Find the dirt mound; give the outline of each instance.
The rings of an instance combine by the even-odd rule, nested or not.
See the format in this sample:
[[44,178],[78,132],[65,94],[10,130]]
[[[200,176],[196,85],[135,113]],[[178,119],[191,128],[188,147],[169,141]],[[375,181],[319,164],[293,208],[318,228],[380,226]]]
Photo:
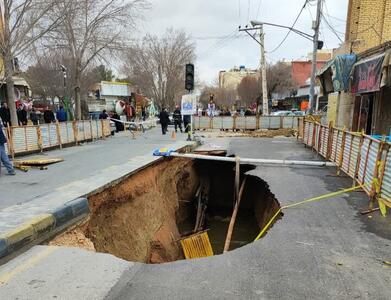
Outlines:
[[53,246],[60,246],[75,247],[90,251],[96,251],[95,247],[92,241],[88,238],[86,236],[82,228],[77,227],[77,228],[72,229],[58,236],[54,239],[49,242],[48,245]]

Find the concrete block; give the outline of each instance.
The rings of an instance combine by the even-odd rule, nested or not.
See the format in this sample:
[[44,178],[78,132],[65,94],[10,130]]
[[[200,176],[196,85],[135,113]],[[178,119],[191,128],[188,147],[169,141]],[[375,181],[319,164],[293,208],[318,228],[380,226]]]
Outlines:
[[54,229],[55,223],[55,219],[53,215],[49,214],[45,214],[32,219],[30,222],[34,229],[35,234],[35,238],[37,238],[49,232]]
[[65,206],[71,207],[72,209],[73,216],[74,218],[80,216],[84,214],[88,214],[89,212],[89,204],[87,198],[80,198],[76,199],[66,203]]
[[73,211],[71,206],[62,205],[54,210],[52,213],[55,219],[55,227],[59,227],[65,224],[73,219]]
[[5,257],[8,253],[8,249],[6,239],[2,238],[0,238],[0,258]]
[[15,250],[19,249],[33,241],[35,237],[35,232],[33,226],[30,224],[25,224],[20,226],[14,230],[7,233],[3,235],[0,239],[5,238],[9,253]]

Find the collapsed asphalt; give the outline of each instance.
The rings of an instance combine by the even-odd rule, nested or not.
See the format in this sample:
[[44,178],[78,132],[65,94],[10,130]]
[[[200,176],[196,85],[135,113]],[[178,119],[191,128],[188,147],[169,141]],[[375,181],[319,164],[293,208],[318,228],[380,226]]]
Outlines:
[[[390,267],[382,262],[390,259],[391,247],[391,219],[379,217],[378,212],[363,216],[358,212],[368,204],[368,196],[362,192],[354,192],[333,198],[287,210],[283,218],[274,224],[265,237],[256,242],[223,255],[203,259],[158,265],[135,264],[120,260],[108,255],[92,253],[77,249],[58,248],[55,252],[16,274],[6,277],[7,283],[0,286],[0,293],[4,298],[27,297],[37,299],[44,295],[60,298],[129,299],[284,299],[349,299],[353,298],[374,299],[390,299],[391,293],[388,288],[391,281]],[[303,167],[280,167],[262,165],[250,172],[266,181],[281,205],[302,200],[352,186],[352,179],[345,177],[335,177],[335,168]],[[314,160],[319,159],[314,153],[292,138],[259,139],[249,138],[231,139],[230,152],[243,157]],[[23,263],[27,264],[36,254],[46,251],[47,247],[34,248],[21,257],[0,268],[0,279]]]

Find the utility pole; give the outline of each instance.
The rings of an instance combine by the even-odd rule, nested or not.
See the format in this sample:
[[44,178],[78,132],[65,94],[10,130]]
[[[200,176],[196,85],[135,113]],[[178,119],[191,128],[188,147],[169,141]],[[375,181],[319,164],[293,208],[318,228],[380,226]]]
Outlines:
[[263,24],[261,24],[260,27],[260,33],[261,59],[260,64],[262,80],[262,84],[263,104],[263,115],[269,115],[268,94],[267,88],[266,65],[265,54],[264,39],[264,35]]
[[[317,54],[319,38],[319,32],[320,22],[322,7],[322,0],[318,0],[317,3],[317,9],[316,18],[315,22],[313,26],[313,30],[315,31],[313,42],[313,47],[312,68],[310,90],[309,109],[310,113],[312,113],[314,105],[315,95],[315,81],[316,77],[317,61]],[[316,105],[315,109],[318,110],[319,106],[319,95],[317,95]]]

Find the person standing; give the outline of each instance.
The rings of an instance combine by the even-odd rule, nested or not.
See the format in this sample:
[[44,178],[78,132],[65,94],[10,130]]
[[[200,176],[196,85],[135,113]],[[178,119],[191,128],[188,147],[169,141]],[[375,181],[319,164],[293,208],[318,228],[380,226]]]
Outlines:
[[30,120],[32,121],[33,125],[38,125],[38,116],[35,110],[35,108],[32,108],[32,111],[30,113]]
[[104,120],[108,119],[109,116],[108,115],[106,111],[107,110],[103,110],[103,112],[99,115],[99,119],[102,120],[103,119]]
[[3,103],[2,104],[0,110],[0,117],[2,120],[3,125],[6,127],[10,126],[11,124],[10,110],[7,103],[5,102]]
[[183,119],[184,121],[185,133],[188,133],[190,130],[191,116],[189,115],[184,115]]
[[120,116],[115,112],[113,112],[112,115],[111,120],[112,118],[115,124],[116,130],[117,133],[121,131],[124,131],[124,126],[122,122],[120,122]]
[[57,109],[56,115],[58,122],[66,122],[67,120],[67,113],[62,105],[61,104],[58,111]]
[[55,121],[55,117],[53,111],[48,109],[48,107],[44,112],[44,113],[43,117],[46,124],[49,124]]
[[23,106],[25,105],[20,105],[17,111],[17,115],[19,124],[19,126],[26,126],[28,121],[27,116],[27,112],[25,107]]
[[183,132],[182,127],[182,118],[181,111],[178,105],[177,104],[176,108],[173,113],[174,123],[175,128],[175,132],[177,132],[177,128],[179,127],[181,133]]
[[[5,144],[7,143],[7,139],[3,132],[3,126],[1,121],[0,124],[0,159],[2,163],[3,163],[7,170],[9,175],[16,175],[14,168],[8,157],[7,153],[6,155]],[[0,175],[1,173],[1,163],[0,165]]]
[[169,116],[165,108],[162,108],[162,110],[159,115],[160,122],[162,130],[162,134],[165,135],[167,132],[167,130],[169,122]]

